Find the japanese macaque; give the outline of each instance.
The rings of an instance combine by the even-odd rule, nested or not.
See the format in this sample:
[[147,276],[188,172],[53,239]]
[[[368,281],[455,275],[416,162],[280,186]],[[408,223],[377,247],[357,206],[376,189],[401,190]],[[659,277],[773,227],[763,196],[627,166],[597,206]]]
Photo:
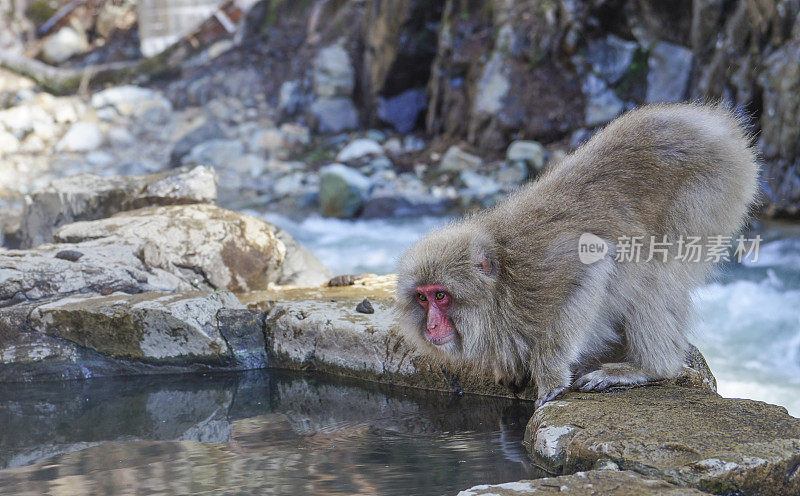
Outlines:
[[[398,271],[397,303],[402,333],[426,352],[456,364],[479,367],[494,374],[499,383],[520,387],[536,382],[539,406],[571,387],[591,391],[676,377],[681,371],[687,351],[692,302],[690,292],[704,281],[715,261],[708,255],[686,257],[687,239],[700,237],[702,247],[721,236],[731,236],[743,226],[757,190],[758,162],[750,137],[736,117],[723,106],[694,104],[648,105],[619,117],[529,185],[492,208],[435,231],[414,244],[402,258]],[[640,243],[635,259],[623,242],[632,239]]]

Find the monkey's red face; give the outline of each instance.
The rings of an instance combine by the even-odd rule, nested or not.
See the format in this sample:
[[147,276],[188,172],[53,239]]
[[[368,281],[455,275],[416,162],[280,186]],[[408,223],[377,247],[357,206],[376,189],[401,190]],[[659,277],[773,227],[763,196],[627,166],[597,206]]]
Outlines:
[[432,344],[438,345],[442,345],[453,340],[455,336],[455,331],[449,316],[452,299],[449,293],[443,285],[429,285],[427,286],[420,286],[416,288],[418,301],[425,310],[427,315],[425,334]]

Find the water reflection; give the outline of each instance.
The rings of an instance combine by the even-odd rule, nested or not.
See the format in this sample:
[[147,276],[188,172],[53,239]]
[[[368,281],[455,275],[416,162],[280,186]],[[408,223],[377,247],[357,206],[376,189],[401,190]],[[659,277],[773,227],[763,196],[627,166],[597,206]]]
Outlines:
[[273,372],[251,372],[242,374],[109,379],[34,385],[3,386],[0,398],[0,465],[0,484],[3,494],[182,494],[207,492],[217,494],[450,494],[479,483],[497,483],[538,476],[521,445],[522,432],[533,407],[510,400],[451,395],[365,384],[341,379]]

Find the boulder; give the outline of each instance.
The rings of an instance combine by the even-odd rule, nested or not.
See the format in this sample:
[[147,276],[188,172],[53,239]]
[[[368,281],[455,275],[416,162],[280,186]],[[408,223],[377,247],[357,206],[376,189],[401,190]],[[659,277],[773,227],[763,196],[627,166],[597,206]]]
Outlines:
[[402,191],[398,189],[386,189],[373,192],[365,202],[361,217],[368,218],[413,217],[427,215],[440,216],[448,213],[455,209],[455,202],[448,198],[441,198],[426,194]]
[[48,36],[43,42],[41,55],[44,60],[52,64],[59,64],[78,54],[82,53],[88,50],[90,46],[84,33],[80,33],[74,28],[70,26],[65,26],[52,35]]
[[231,352],[218,328],[217,312],[222,309],[242,309],[243,307],[232,293],[225,291],[220,292],[175,294],[152,292],[137,295],[81,296],[70,297],[36,307],[30,315],[30,326],[33,331],[72,342],[108,357],[132,360],[145,360],[162,361],[191,358],[200,360],[219,359]]
[[[464,392],[531,400],[536,398],[536,387],[529,387],[516,393],[496,384],[491,374],[483,374],[474,370],[453,369],[432,361],[409,345],[399,334],[393,308],[396,277],[367,275],[357,279],[353,285],[336,287],[294,288],[274,287],[268,290],[240,295],[241,301],[250,308],[268,311],[265,328],[270,363],[274,366],[300,370],[314,370],[359,378],[371,381],[460,393]],[[694,349],[695,356],[687,357],[686,375],[673,382],[708,390],[713,384],[713,377],[698,352]],[[367,297],[374,308],[374,314],[358,313],[355,307]]]
[[112,108],[122,116],[144,117],[151,115],[164,116],[172,112],[172,106],[169,100],[160,93],[151,89],[131,85],[109,88],[94,94],[91,99],[91,104],[95,109]]
[[336,160],[340,162],[347,162],[357,160],[366,156],[373,155],[384,155],[383,147],[377,142],[371,139],[361,138],[352,141],[345,146],[336,156]]
[[426,109],[427,105],[426,93],[424,88],[412,88],[391,97],[378,97],[378,103],[377,114],[379,119],[383,122],[390,125],[399,133],[407,133],[413,131],[417,124],[420,114]]
[[593,74],[589,74],[584,82],[582,88],[587,100],[585,110],[585,124],[588,126],[596,126],[608,122],[621,113],[624,107],[623,103],[616,95],[612,89],[608,88],[605,82]]
[[690,49],[664,41],[660,41],[651,49],[648,61],[649,71],[647,77],[647,90],[646,99],[647,103],[664,102],[677,102],[685,99],[692,67],[693,57]]
[[223,168],[227,165],[229,161],[237,157],[244,155],[245,151],[244,145],[241,141],[224,139],[214,139],[199,144],[193,147],[190,152],[181,159],[181,164],[194,164],[207,165],[219,168]]
[[96,124],[89,122],[75,122],[69,129],[56,146],[56,151],[79,152],[85,152],[95,150],[101,146],[103,142],[103,135],[101,130]]
[[370,187],[370,182],[368,178],[356,170],[341,164],[331,164],[320,169],[320,180],[319,195],[320,209],[323,215],[327,217],[350,218],[357,216],[362,208]]
[[222,209],[212,205],[201,204],[180,206],[150,207],[119,213],[107,219],[77,222],[63,226],[53,234],[57,243],[79,243],[90,240],[100,240],[131,245],[135,254],[146,267],[161,269],[203,287],[244,291],[264,288],[281,277],[281,267],[285,256],[286,248],[273,232],[271,225],[256,218]]
[[454,145],[449,148],[448,149],[442,158],[439,168],[444,171],[453,171],[474,170],[480,168],[483,162],[481,158],[463,151],[458,147]]
[[722,398],[709,390],[664,385],[628,389],[606,394],[571,393],[537,410],[527,427],[524,441],[532,453],[547,469],[565,473],[572,473],[606,463],[682,486],[689,486],[717,494],[783,495],[800,493],[800,474],[797,470],[800,450],[800,419],[789,416],[785,408],[751,400]]
[[173,167],[179,166],[182,162],[183,157],[190,153],[194,147],[202,143],[214,140],[223,139],[224,135],[223,130],[215,120],[211,120],[203,123],[184,134],[174,145],[170,155],[170,162]]
[[682,487],[651,477],[645,477],[632,471],[594,470],[572,475],[494,484],[478,485],[458,493],[458,496],[521,496],[528,495],[593,496],[602,495],[627,496],[701,496],[709,494],[695,489]]
[[321,49],[313,60],[313,73],[312,75],[314,92],[319,98],[351,97],[355,85],[355,74],[347,52],[339,43]]
[[316,123],[317,130],[324,133],[337,133],[357,128],[359,123],[358,111],[350,98],[342,97],[335,98],[321,98],[314,101],[310,107],[310,113]]
[[92,220],[107,217],[121,211],[134,209],[150,205],[164,205],[215,202],[217,194],[216,183],[217,179],[214,170],[208,167],[201,166],[190,169],[185,168],[173,171],[143,176],[121,176],[101,177],[85,174],[56,180],[49,185],[26,196],[22,224],[23,247],[32,247],[52,240],[52,232],[60,226],[78,220]]
[[544,147],[539,143],[535,141],[518,140],[511,143],[507,150],[506,155],[508,161],[513,162],[522,162],[533,171],[539,172],[544,168],[547,153]]
[[628,70],[633,60],[634,54],[638,47],[637,43],[633,41],[626,41],[612,34],[610,34],[604,38],[592,40],[587,44],[586,59],[591,63],[593,71],[610,84],[615,84],[619,82]]
[[15,153],[20,150],[21,144],[19,140],[12,134],[7,132],[0,127],[0,156]]

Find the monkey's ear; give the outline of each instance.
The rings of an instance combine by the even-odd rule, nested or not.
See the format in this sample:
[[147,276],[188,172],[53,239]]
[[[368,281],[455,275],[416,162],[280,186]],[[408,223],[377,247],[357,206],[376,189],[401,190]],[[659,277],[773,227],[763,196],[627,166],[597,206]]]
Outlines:
[[487,277],[496,278],[499,269],[499,265],[496,246],[488,235],[481,234],[475,236],[472,240],[470,247],[470,252],[471,260],[478,271]]

